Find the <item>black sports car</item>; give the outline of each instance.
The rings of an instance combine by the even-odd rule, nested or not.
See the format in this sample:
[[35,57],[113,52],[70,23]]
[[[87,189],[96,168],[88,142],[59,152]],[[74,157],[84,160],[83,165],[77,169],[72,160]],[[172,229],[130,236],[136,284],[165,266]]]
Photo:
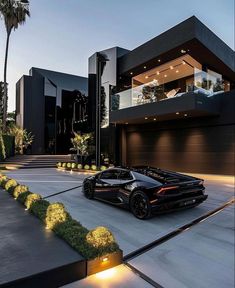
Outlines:
[[83,183],[83,193],[89,200],[94,198],[114,205],[128,209],[139,219],[147,219],[154,213],[160,213],[166,211],[170,211],[185,208],[194,207],[206,200],[208,196],[204,194],[203,180],[193,177],[174,172],[148,167],[122,168],[117,167],[108,169],[93,176],[86,178]]

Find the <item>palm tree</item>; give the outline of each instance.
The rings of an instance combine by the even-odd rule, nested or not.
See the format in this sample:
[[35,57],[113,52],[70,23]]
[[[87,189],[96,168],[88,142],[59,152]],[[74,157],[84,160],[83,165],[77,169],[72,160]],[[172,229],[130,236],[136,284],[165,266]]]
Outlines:
[[15,30],[19,27],[17,26],[24,24],[27,16],[30,16],[29,7],[29,1],[27,0],[0,0],[0,15],[4,20],[7,34],[6,45],[5,55],[4,72],[4,85],[3,106],[3,131],[6,131],[7,106],[7,67],[8,56],[9,44],[10,36],[13,29]]

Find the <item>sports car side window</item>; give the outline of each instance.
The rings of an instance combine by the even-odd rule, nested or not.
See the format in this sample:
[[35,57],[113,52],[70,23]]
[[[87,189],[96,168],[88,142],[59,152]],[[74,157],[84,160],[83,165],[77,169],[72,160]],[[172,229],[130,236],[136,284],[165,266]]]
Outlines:
[[128,171],[121,171],[119,175],[119,179],[122,180],[132,180],[133,178],[130,172]]
[[103,172],[102,171],[100,178],[101,179],[107,179],[105,180],[110,179],[108,180],[114,179],[118,179],[118,176],[120,172],[117,170],[108,170]]

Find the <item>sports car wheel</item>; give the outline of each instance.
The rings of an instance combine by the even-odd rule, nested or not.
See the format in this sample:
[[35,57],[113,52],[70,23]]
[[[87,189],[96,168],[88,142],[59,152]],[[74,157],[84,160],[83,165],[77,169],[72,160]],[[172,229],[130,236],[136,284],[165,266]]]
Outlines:
[[130,208],[133,215],[139,219],[146,219],[150,217],[151,213],[151,209],[148,197],[147,196],[144,192],[140,191],[137,191],[133,193],[133,194],[130,201]]
[[83,187],[84,194],[86,198],[91,199],[95,198],[94,197],[94,192],[92,183],[88,182],[86,182]]

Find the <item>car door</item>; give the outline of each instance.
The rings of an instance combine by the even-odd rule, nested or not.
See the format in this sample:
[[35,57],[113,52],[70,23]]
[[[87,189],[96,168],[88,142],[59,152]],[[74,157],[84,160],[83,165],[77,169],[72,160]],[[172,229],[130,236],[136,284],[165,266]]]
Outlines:
[[95,192],[95,197],[101,199],[111,202],[115,203],[117,200],[117,196],[120,185],[119,175],[120,171],[117,169],[109,169],[99,174],[96,181]]
[[134,178],[130,171],[126,170],[121,170],[119,174],[120,185],[119,188],[118,197],[122,203],[129,203],[129,196],[131,189],[129,188],[128,190],[128,184],[132,185],[131,184],[134,180]]

